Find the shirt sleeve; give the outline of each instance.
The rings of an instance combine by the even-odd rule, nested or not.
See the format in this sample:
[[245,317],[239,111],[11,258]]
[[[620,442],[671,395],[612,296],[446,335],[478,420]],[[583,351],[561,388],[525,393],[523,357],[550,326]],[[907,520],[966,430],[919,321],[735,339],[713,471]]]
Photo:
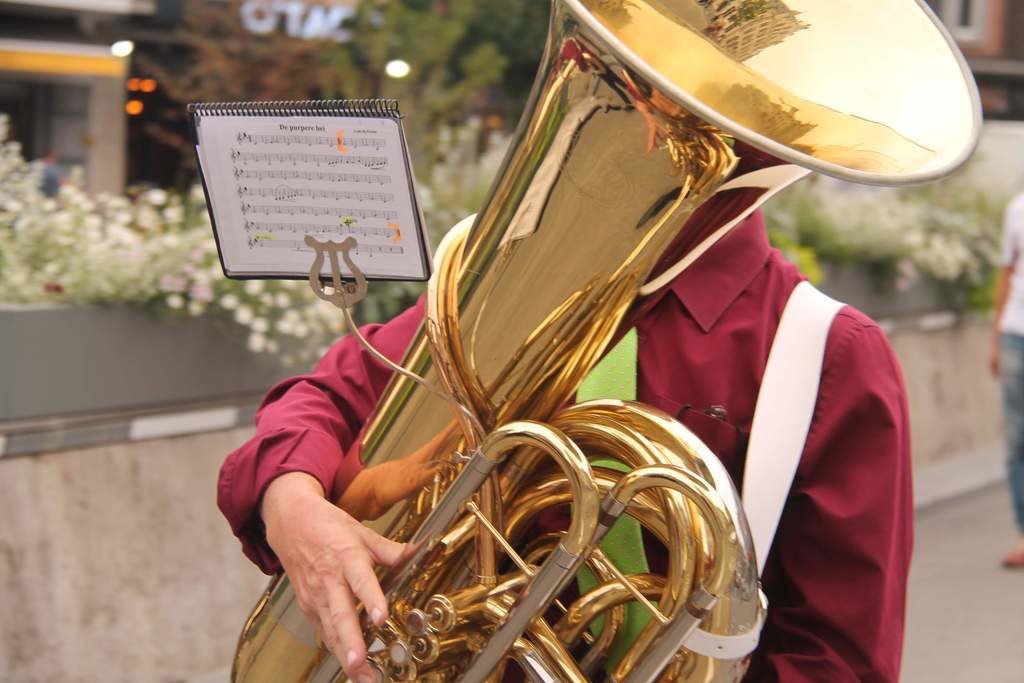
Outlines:
[[[267,574],[275,573],[281,566],[265,539],[265,532],[258,510],[263,491],[273,479],[288,472],[300,471],[315,476],[331,500],[336,499],[362,467],[358,454],[346,455],[390,378],[392,371],[369,355],[352,336],[346,336],[331,347],[311,373],[287,379],[273,387],[263,401],[256,415],[256,429],[253,437],[227,457],[221,469],[218,484],[218,505],[242,544],[243,552]],[[393,361],[400,361],[423,316],[422,299],[419,304],[409,309],[385,325],[370,325],[360,329],[372,345]]]
[[767,621],[745,682],[883,683],[898,682],[904,631],[906,588],[911,554],[913,515],[908,414],[902,375],[884,333],[866,317],[846,307],[837,318],[829,336],[818,400],[810,432],[763,576],[764,589],[770,597]]

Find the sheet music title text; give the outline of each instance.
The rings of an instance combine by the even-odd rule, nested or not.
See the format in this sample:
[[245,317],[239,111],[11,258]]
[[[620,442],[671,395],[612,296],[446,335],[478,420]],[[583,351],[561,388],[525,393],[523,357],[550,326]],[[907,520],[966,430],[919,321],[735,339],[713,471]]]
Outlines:
[[308,131],[319,132],[325,132],[325,127],[318,125],[287,124],[286,124],[279,124],[279,128],[281,131],[294,132],[304,132]]

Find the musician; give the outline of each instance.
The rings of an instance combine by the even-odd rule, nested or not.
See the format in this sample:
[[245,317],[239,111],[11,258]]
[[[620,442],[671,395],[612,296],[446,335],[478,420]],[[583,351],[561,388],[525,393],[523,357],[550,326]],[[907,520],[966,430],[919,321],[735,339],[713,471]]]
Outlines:
[[[912,512],[908,415],[901,372],[882,331],[862,313],[845,306],[836,317],[828,337],[818,398],[808,438],[763,576],[763,586],[770,605],[764,630],[745,680],[799,682],[896,681],[899,675],[904,625],[905,596],[912,541]],[[384,620],[387,608],[373,572],[374,565],[394,562],[403,546],[376,535],[355,521],[367,510],[342,510],[332,504],[361,470],[360,461],[344,456],[384,388],[391,372],[368,356],[351,337],[337,342],[309,375],[288,379],[272,389],[258,412],[256,435],[228,457],[221,472],[218,502],[249,557],[269,574],[284,567],[307,616],[322,628],[326,640],[348,674],[357,680],[370,674],[352,601],[361,600],[375,623]],[[745,442],[771,344],[784,306],[802,275],[768,244],[762,217],[755,213],[646,302],[639,320],[638,399],[678,417],[717,454],[737,483],[742,481]],[[396,362],[400,359],[423,314],[418,305],[384,325],[365,328],[370,341]],[[377,499],[398,495],[429,463],[403,463],[373,480]]]

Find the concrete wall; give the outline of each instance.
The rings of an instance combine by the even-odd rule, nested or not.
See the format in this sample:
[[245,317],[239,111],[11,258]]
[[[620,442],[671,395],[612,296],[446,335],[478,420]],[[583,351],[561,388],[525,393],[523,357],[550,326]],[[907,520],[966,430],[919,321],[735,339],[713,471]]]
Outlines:
[[243,556],[215,506],[215,480],[223,456],[246,438],[248,430],[230,431],[5,460],[0,460],[0,680],[4,683],[169,683],[228,666],[241,625],[267,581]]
[[[0,680],[4,683],[172,683],[228,668],[239,628],[266,580],[244,558],[215,506],[215,480],[222,457],[248,436],[247,428],[198,435],[0,460]],[[980,319],[943,327],[950,319],[927,318],[895,328],[890,337],[903,365],[910,397],[918,481],[928,481],[930,472],[947,471],[945,478],[960,486],[1000,453],[997,385],[986,374],[989,325]]]
[[97,78],[91,80],[89,108],[89,154],[86,172],[87,190],[92,193],[104,192],[119,193],[123,191],[126,177],[127,125],[125,118],[125,91],[123,79]]
[[909,397],[915,467],[919,470],[958,458],[987,455],[1001,451],[1001,409],[998,383],[987,370],[991,329],[989,321],[969,319],[938,330],[923,329],[919,326],[900,328],[889,335],[903,370]]

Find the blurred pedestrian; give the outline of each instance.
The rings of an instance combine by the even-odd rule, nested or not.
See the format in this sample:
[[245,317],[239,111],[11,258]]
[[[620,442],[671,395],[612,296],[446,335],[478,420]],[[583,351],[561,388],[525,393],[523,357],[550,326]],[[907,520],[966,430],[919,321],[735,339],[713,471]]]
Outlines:
[[999,276],[995,303],[996,313],[994,323],[990,356],[990,368],[993,374],[1001,380],[1004,406],[1004,429],[1007,452],[1008,473],[1018,532],[1017,544],[1003,560],[1004,567],[1024,569],[1024,266],[1021,262],[1021,255],[1024,250],[1024,191],[1010,202],[1005,212]]
[[50,197],[56,196],[63,181],[63,177],[61,169],[58,163],[56,152],[51,149],[40,159],[44,168],[41,183],[41,190],[45,196]]

